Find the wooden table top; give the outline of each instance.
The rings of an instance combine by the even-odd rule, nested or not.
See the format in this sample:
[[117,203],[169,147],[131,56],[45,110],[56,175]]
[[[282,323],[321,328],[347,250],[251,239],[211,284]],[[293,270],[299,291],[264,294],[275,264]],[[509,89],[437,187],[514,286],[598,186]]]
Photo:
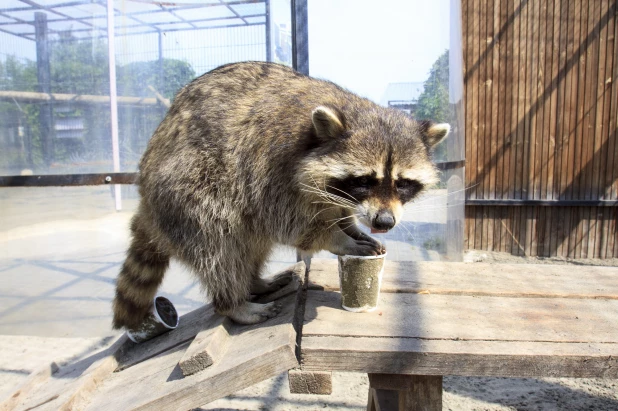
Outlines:
[[487,264],[480,263],[386,262],[379,307],[372,313],[354,313],[341,310],[336,260],[312,260],[301,341],[301,361],[303,369],[329,371],[339,370],[391,374],[497,376],[618,377],[618,268],[560,265]]

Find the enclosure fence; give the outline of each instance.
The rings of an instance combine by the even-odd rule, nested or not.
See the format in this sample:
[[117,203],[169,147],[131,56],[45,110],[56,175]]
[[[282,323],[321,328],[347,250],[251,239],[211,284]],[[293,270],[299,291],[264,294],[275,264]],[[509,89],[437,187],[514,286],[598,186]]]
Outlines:
[[606,0],[568,1],[564,0],[512,1],[475,0],[462,2],[466,126],[466,183],[468,187],[466,198],[465,248],[509,252],[517,255],[586,258],[618,257],[617,231],[618,149],[617,139],[618,89],[618,27],[617,2]]

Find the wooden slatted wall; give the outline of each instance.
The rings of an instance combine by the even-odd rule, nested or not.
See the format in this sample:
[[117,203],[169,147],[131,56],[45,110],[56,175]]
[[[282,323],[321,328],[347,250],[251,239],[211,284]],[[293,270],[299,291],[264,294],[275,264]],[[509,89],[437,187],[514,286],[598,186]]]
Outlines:
[[[618,19],[617,0],[463,0],[462,5],[466,127],[466,166],[467,200],[511,199],[535,200],[616,200],[618,189]],[[617,206],[588,206],[586,202],[576,206],[543,205],[503,206],[477,200],[473,205],[466,205],[466,247],[470,249],[505,251],[518,255],[561,256],[579,258],[601,258],[618,257]]]

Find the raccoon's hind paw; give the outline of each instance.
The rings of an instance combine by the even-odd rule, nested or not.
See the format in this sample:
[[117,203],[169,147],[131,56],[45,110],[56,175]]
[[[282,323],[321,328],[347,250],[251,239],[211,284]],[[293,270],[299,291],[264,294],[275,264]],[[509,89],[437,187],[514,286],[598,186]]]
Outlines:
[[253,283],[251,289],[251,294],[255,294],[258,295],[270,293],[276,291],[284,286],[288,284],[292,281],[294,272],[293,270],[286,270],[275,275],[271,279],[256,278]]
[[262,304],[246,302],[234,309],[220,312],[220,314],[227,316],[235,322],[239,324],[249,325],[263,322],[270,318],[275,317],[281,310],[281,304],[273,302],[266,304]]

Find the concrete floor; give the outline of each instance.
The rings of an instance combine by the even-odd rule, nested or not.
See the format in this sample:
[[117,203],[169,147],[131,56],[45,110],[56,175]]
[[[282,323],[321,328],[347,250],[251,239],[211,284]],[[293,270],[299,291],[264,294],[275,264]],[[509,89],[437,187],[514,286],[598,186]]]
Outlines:
[[[109,186],[69,188],[11,188],[0,191],[0,303],[0,335],[31,335],[49,337],[98,337],[110,335],[111,306],[115,278],[123,261],[129,238],[128,226],[137,202],[135,199],[123,200],[123,211],[115,211]],[[440,213],[430,213],[424,206],[418,213],[412,212],[399,230],[385,237],[390,260],[438,260],[442,257],[436,249],[424,249],[423,242],[439,249],[441,230]],[[159,293],[168,297],[182,314],[201,306],[205,300],[190,273],[178,263],[172,263]],[[272,255],[265,273],[272,273],[296,261],[293,249],[277,248]],[[319,257],[334,258],[331,254],[324,252]]]

